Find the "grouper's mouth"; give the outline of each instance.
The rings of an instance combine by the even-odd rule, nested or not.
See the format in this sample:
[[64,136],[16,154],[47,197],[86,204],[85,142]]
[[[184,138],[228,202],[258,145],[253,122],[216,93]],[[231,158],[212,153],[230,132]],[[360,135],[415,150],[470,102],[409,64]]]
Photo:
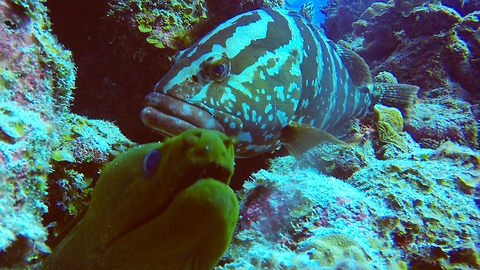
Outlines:
[[144,98],[144,108],[141,113],[141,118],[144,124],[160,134],[168,137],[175,136],[189,129],[200,128],[215,130],[225,133],[225,130],[217,118],[213,116],[211,112],[194,105],[165,94],[157,92],[151,92]]

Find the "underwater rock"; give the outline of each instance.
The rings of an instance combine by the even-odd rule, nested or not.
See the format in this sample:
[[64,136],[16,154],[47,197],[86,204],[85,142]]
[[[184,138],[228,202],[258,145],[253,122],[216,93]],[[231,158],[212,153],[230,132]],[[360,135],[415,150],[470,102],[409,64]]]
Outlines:
[[[480,25],[480,11],[472,11],[463,17],[457,10],[439,2],[411,1],[391,1],[387,3],[378,2],[371,5],[353,25],[356,38],[347,43],[366,59],[375,75],[389,70],[401,81],[421,86],[419,95],[421,99],[409,112],[405,120],[405,131],[409,132],[423,147],[435,148],[444,140],[448,139],[464,145],[475,147],[479,146],[478,131],[479,123],[475,107],[475,99],[480,98],[477,90],[480,86],[480,43],[475,36]],[[411,8],[407,13],[402,13],[400,2],[410,2]],[[475,4],[479,1],[466,1]]]
[[106,163],[136,145],[127,138],[120,131],[113,123],[101,120],[88,119],[74,114],[66,114],[64,121],[64,128],[59,133],[60,143],[52,149],[51,171],[48,178],[49,193],[48,197],[49,211],[43,217],[43,222],[49,229],[49,239],[63,230],[66,225],[79,213],[86,207],[93,190],[91,187],[99,177],[99,173]]
[[325,14],[326,18],[325,22],[322,25],[328,38],[332,39],[333,41],[337,42],[347,36],[353,31],[352,24],[359,19],[363,11],[376,1],[374,0],[353,1],[349,0],[329,0],[326,5],[321,8],[321,12]]
[[235,1],[228,1],[221,5],[216,2],[209,0],[174,0],[170,2],[154,1],[147,0],[137,1],[127,0],[125,1],[119,1],[112,4],[109,16],[116,17],[123,17],[125,20],[133,22],[140,32],[149,35],[145,38],[147,42],[158,48],[183,49],[189,46],[200,37],[206,34],[205,27],[210,27],[244,11],[263,7],[284,6],[283,0],[247,1],[243,0]]
[[[256,269],[260,268],[277,269],[328,269],[333,266],[344,265],[366,266],[379,269],[396,269],[396,262],[400,255],[399,250],[390,249],[390,240],[381,237],[382,230],[375,230],[373,225],[380,219],[394,219],[394,214],[377,198],[373,199],[363,196],[362,192],[341,180],[321,174],[312,169],[300,167],[292,156],[272,159],[270,169],[257,172],[244,185],[244,189],[238,192],[240,200],[240,219],[230,247],[217,269]],[[327,258],[321,254],[327,254],[329,250],[336,250],[336,255],[334,259]],[[380,245],[384,247],[380,256]]]
[[480,1],[478,0],[441,0],[442,4],[449,7],[453,8],[463,16],[465,16],[473,12],[480,10]]
[[44,243],[48,234],[43,227],[41,216],[48,210],[44,200],[47,193],[47,175],[50,170],[51,149],[58,143],[59,117],[68,107],[72,99],[72,91],[74,87],[75,71],[71,58],[71,52],[64,49],[49,32],[50,24],[46,16],[46,8],[37,2],[4,1],[0,3],[0,59],[0,189],[2,194],[0,198],[0,268],[23,267],[34,262],[39,254],[49,252]]
[[[397,61],[401,60],[398,54],[403,51],[413,53],[427,50],[427,48],[414,50],[412,46],[418,46],[426,42],[425,38],[430,37],[430,41],[428,46],[440,46],[438,39],[434,39],[435,35],[449,30],[457,23],[461,20],[460,15],[453,10],[439,5],[430,5],[426,7],[418,7],[407,17],[403,16],[401,10],[397,9],[394,5],[390,4],[384,11],[368,19],[362,19],[352,24],[355,28],[354,35],[363,39],[363,48],[359,48],[357,52],[363,56],[368,63],[374,63],[383,61],[392,55],[397,56]],[[397,75],[400,81],[404,81],[403,72],[386,68],[382,70],[388,70]],[[428,58],[425,55],[425,59],[430,59],[431,62],[440,58]],[[431,51],[433,47],[428,47]],[[446,53],[443,57],[445,60]],[[375,65],[372,69],[376,69]]]
[[[368,196],[383,198],[390,209],[396,213],[396,218],[390,221],[377,223],[379,227],[383,230],[386,237],[391,237],[394,241],[394,247],[403,249],[409,255],[402,258],[414,269],[422,269],[436,265],[442,268],[477,269],[480,265],[478,258],[478,251],[475,247],[480,243],[477,227],[480,220],[479,210],[473,201],[473,197],[466,193],[459,179],[466,176],[475,177],[479,174],[477,164],[478,151],[469,150],[470,154],[460,158],[452,152],[458,153],[463,150],[447,150],[451,155],[445,153],[446,149],[452,149],[459,146],[445,146],[436,150],[432,150],[417,148],[412,154],[412,159],[406,159],[375,162],[353,175],[347,182],[360,189]],[[460,242],[457,237],[463,238]]]
[[431,3],[427,5],[415,6],[406,16],[394,3],[384,4],[381,11],[373,15],[366,11],[360,19],[353,24],[354,29],[353,34],[362,40],[363,48],[357,48],[357,52],[370,64],[374,74],[385,70],[393,72],[400,81],[416,84],[424,90],[448,85],[453,81],[457,82],[474,95],[479,86],[478,79],[480,67],[478,62],[480,43],[475,40],[474,35],[475,31],[480,25],[478,12],[474,12],[463,18],[453,9],[438,3]]
[[[437,149],[424,149],[408,139],[408,153],[383,161],[374,157],[370,139],[363,148],[368,150],[366,163],[349,178],[342,180],[322,174],[311,168],[300,166],[293,157],[280,157],[272,160],[270,168],[255,173],[238,194],[241,201],[239,224],[228,252],[216,269],[258,268],[279,269],[333,269],[350,266],[354,269],[429,269],[479,269],[480,263],[477,247],[480,243],[480,236],[477,231],[480,220],[480,209],[477,205],[480,174],[480,152],[451,142],[444,143]],[[331,241],[336,238],[345,240]]]
[[405,129],[422,147],[435,149],[443,142],[448,140],[472,147],[477,148],[479,145],[479,131],[478,120],[475,116],[472,104],[461,100],[450,93],[450,90],[443,88],[439,88],[430,91],[431,98],[425,98],[412,107],[410,116],[405,120]]
[[108,15],[114,17],[122,17],[126,20],[133,23],[137,27],[139,32],[145,34],[147,42],[158,48],[164,48],[179,49],[187,47],[192,43],[193,35],[192,31],[196,24],[207,18],[207,10],[205,0],[175,0],[170,2],[154,1],[128,1],[120,1],[112,3],[111,10]]
[[[1,1],[0,6],[0,53],[2,57],[0,61],[0,189],[3,193],[0,197],[0,268],[27,268],[36,263],[40,255],[50,252],[45,243],[47,236],[47,230],[44,226],[42,219],[55,203],[66,204],[71,199],[70,195],[58,200],[53,199],[57,191],[52,182],[52,174],[62,172],[76,177],[64,177],[64,183],[74,186],[74,181],[82,178],[85,171],[79,166],[71,165],[75,160],[84,162],[93,153],[98,152],[102,157],[95,166],[91,167],[95,174],[103,164],[132,143],[118,132],[106,135],[100,132],[82,141],[82,136],[75,134],[75,130],[81,132],[81,125],[68,119],[85,119],[70,113],[69,107],[73,99],[76,70],[72,60],[72,53],[62,47],[52,35],[46,7],[38,1]],[[103,138],[110,140],[110,148],[100,147]],[[83,147],[89,151],[80,152],[75,149]],[[101,128],[114,125],[110,124],[97,125]]]

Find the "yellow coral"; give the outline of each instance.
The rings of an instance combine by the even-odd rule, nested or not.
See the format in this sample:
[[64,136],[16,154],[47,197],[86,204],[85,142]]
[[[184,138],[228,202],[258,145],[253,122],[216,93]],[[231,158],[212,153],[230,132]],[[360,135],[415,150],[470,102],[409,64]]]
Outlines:
[[406,149],[406,143],[400,134],[403,130],[403,118],[401,112],[397,108],[389,107],[379,104],[374,105],[374,111],[377,122],[377,127],[379,136],[379,140],[383,143],[392,143],[398,146],[402,149]]
[[317,237],[310,242],[309,248],[314,249],[310,256],[322,266],[333,266],[345,263],[346,262],[353,261],[357,265],[361,265],[363,269],[371,269],[368,265],[368,256],[360,245],[354,240],[348,236],[341,234],[331,234]]

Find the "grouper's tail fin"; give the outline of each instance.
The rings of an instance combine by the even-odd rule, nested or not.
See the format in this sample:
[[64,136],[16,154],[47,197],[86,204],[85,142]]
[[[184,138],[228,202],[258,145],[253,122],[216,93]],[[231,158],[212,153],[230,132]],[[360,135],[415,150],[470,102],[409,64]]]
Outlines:
[[374,82],[374,89],[378,96],[378,100],[374,103],[380,103],[384,105],[396,107],[403,111],[403,112],[407,112],[410,107],[414,104],[418,92],[420,88],[418,86],[407,84],[388,83],[380,82]]

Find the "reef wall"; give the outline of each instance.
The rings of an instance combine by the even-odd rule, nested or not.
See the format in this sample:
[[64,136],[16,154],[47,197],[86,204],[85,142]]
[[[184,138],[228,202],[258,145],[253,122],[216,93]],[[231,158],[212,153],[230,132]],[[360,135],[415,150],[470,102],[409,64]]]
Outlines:
[[409,83],[420,86],[419,99],[406,120],[406,129],[426,147],[438,147],[443,138],[474,147],[479,147],[478,125],[480,117],[480,112],[478,104],[480,83],[478,79],[480,75],[480,42],[478,37],[480,26],[480,1],[404,1],[375,2],[365,9],[355,11],[361,14],[352,24],[351,19],[337,15],[343,10],[351,8],[349,4],[331,1],[324,10],[329,18],[324,25],[327,35],[359,53],[369,65],[374,76],[384,71],[393,73],[401,83]]
[[[51,32],[51,24],[47,16],[47,10],[42,3],[35,1],[0,1],[0,177],[0,268],[22,268],[36,263],[41,256],[50,252],[46,244],[49,224],[43,218],[48,213],[53,214],[58,207],[65,215],[74,214],[77,208],[84,204],[84,194],[86,186],[98,175],[98,169],[115,155],[133,145],[112,123],[96,120],[90,120],[71,113],[69,109],[73,99],[76,71],[72,58],[72,53],[59,44]],[[67,185],[79,186],[68,190],[69,195],[61,196]],[[90,176],[83,168],[90,167]]]

